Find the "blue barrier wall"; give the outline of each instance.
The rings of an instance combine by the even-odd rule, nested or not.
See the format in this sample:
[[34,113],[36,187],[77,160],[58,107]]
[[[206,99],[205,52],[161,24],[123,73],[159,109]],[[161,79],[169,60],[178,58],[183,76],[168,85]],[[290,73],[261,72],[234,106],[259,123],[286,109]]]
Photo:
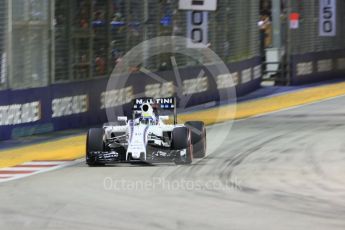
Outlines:
[[345,50],[333,50],[331,51],[327,51],[317,52],[295,55],[291,56],[291,66],[292,70],[291,79],[291,84],[296,85],[316,82],[319,81],[333,79],[331,78],[344,77],[345,75]]
[[[23,136],[60,130],[86,127],[107,122],[105,107],[109,106],[104,101],[103,93],[106,91],[108,78],[100,78],[86,81],[56,84],[45,87],[16,90],[6,90],[0,91],[0,140],[4,140]],[[254,58],[243,62],[233,63],[228,66],[236,84],[236,89],[237,97],[246,94],[260,87],[261,79],[261,71],[260,58]],[[130,106],[129,102],[120,105],[116,99],[121,98],[122,102],[129,101],[131,96],[141,93],[145,93],[146,87],[157,82],[141,73],[136,73],[129,76],[128,80],[123,88],[115,89],[113,102],[107,103],[125,107],[124,111],[128,113]],[[219,79],[206,72],[207,81],[208,83],[205,91],[193,94],[189,101],[188,106],[193,106],[213,101],[219,100],[219,95],[223,90],[230,90],[222,87],[222,83],[226,78]],[[196,79],[202,67],[191,67],[179,70],[183,81]],[[166,71],[158,73],[164,79],[176,83],[175,77],[172,71]]]

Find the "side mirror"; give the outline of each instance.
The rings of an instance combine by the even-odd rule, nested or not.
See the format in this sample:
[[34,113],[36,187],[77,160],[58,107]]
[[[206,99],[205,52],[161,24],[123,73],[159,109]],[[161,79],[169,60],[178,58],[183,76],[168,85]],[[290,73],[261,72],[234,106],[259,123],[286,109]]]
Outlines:
[[159,117],[162,121],[166,121],[170,119],[169,116],[159,116]]
[[119,121],[123,121],[127,122],[127,117],[125,116],[118,116],[117,119]]

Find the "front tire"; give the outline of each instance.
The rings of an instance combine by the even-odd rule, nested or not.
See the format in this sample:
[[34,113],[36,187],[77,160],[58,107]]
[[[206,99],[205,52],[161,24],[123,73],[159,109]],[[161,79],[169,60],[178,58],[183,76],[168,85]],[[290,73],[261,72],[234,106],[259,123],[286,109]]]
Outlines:
[[192,143],[193,147],[193,153],[195,158],[202,158],[206,156],[206,129],[203,121],[190,121],[185,123],[185,126],[191,130]]
[[105,164],[98,163],[96,157],[91,154],[91,152],[102,152],[104,151],[103,134],[103,129],[101,128],[93,128],[89,130],[87,134],[86,147],[86,163],[90,166],[101,166]]
[[[187,165],[192,163],[193,157],[193,147],[191,141],[191,134],[190,130],[186,127],[179,127],[172,130],[172,149],[174,150],[178,150],[179,152],[175,160],[175,164],[180,165]],[[186,151],[186,154],[182,155],[181,154],[182,151]]]

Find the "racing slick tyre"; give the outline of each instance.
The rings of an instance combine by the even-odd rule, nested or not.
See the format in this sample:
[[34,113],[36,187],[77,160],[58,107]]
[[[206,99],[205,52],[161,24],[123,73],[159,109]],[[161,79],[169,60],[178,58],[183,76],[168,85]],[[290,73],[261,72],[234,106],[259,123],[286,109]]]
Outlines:
[[191,134],[193,149],[193,153],[195,158],[201,158],[205,157],[206,153],[206,129],[203,121],[190,121],[185,123],[185,126],[191,130]]
[[[121,161],[126,161],[126,149],[122,146],[120,146],[114,149],[119,155],[120,162]],[[103,124],[103,128],[107,127],[118,126],[125,126],[126,124],[126,122],[122,121],[116,121],[112,122],[108,122]],[[126,134],[126,132],[112,132],[111,135],[112,138],[119,137],[117,136],[122,136]]]
[[91,155],[91,152],[100,152],[104,151],[103,134],[103,129],[101,128],[93,128],[89,130],[87,134],[86,147],[86,163],[90,166],[100,166],[105,165],[97,162],[96,157]]
[[[193,157],[193,147],[191,141],[191,134],[190,130],[186,127],[177,127],[179,128],[174,128],[172,132],[172,149],[175,150],[181,150],[177,155],[175,160],[175,164],[180,165],[187,165],[192,163]],[[185,154],[181,154],[185,149]]]

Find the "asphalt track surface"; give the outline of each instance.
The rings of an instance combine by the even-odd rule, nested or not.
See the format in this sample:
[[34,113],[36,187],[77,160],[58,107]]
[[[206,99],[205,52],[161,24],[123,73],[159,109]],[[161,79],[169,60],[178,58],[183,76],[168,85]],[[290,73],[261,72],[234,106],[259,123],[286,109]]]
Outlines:
[[[0,229],[169,229],[263,229],[314,229],[345,229],[345,141],[345,97],[338,98],[249,119],[236,121],[225,143],[219,147],[218,151],[195,163],[191,166],[180,166],[170,165],[148,166],[140,165],[88,168],[83,161],[73,166],[23,179],[0,184]],[[212,145],[212,136],[208,136],[208,144]]]

